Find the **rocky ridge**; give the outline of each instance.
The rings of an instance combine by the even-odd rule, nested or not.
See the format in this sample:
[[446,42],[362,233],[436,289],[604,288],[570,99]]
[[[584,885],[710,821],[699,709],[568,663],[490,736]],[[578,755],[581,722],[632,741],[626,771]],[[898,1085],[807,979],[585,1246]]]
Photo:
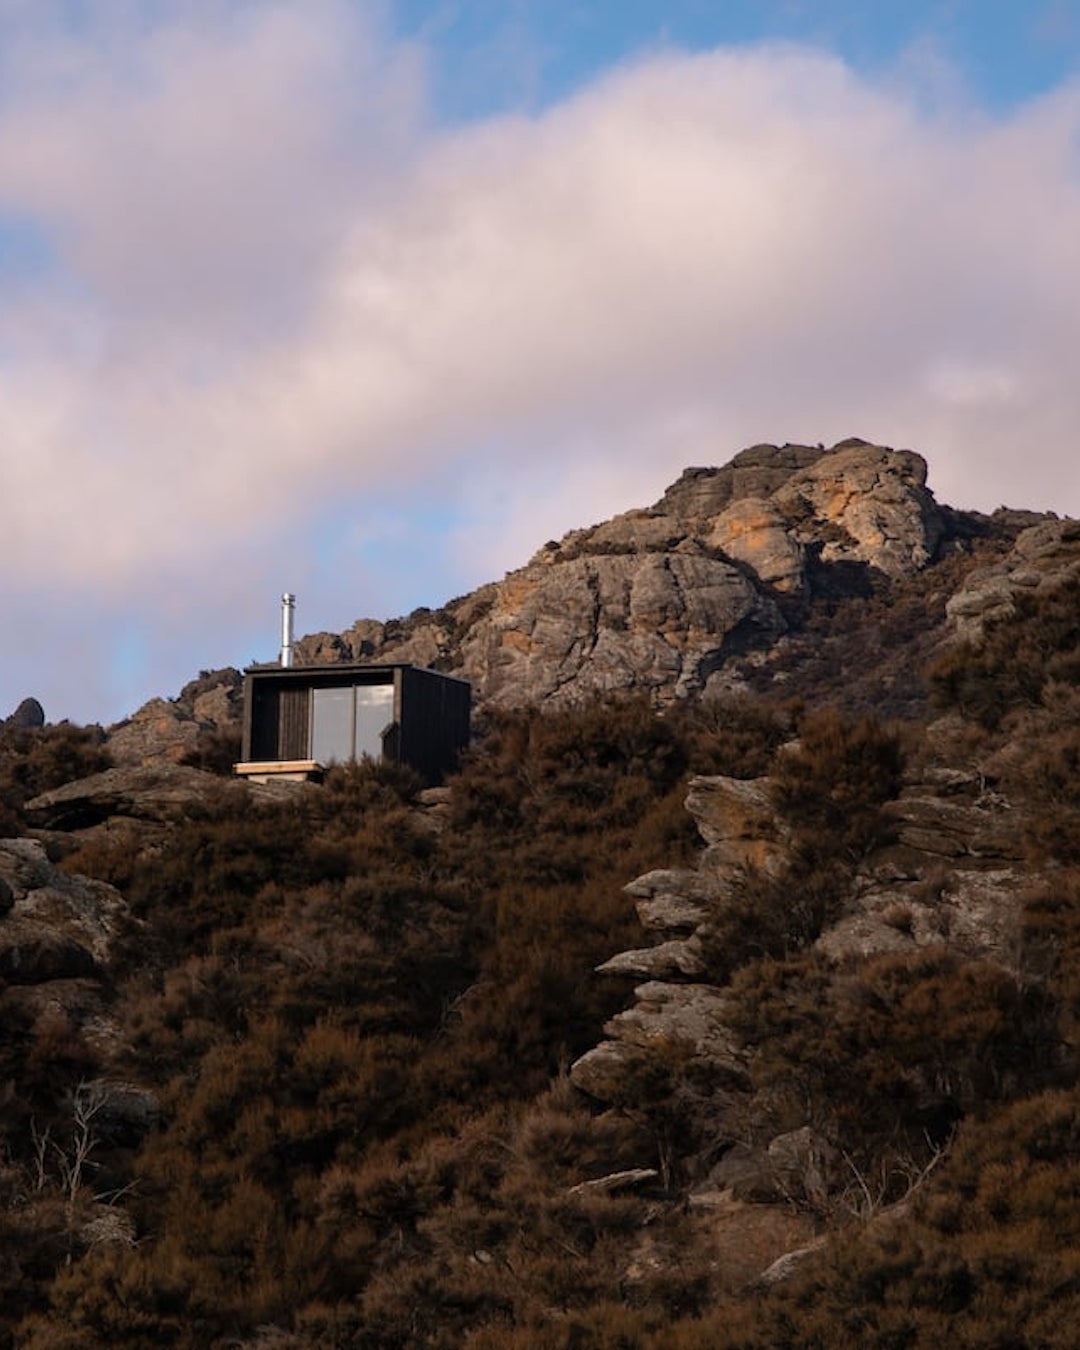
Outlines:
[[[1029,512],[1003,512],[992,518],[939,506],[926,485],[927,468],[922,456],[853,438],[831,447],[761,444],[742,451],[724,466],[688,468],[656,503],[548,542],[521,568],[439,608],[388,621],[360,619],[344,632],[308,634],[296,644],[297,663],[413,662],[469,678],[477,707],[571,706],[603,693],[645,692],[656,706],[740,686],[745,666],[778,662],[817,599],[836,601],[913,577],[952,549],[993,533],[1016,541],[1014,553],[974,573],[948,604],[956,631],[968,632],[1020,588],[1068,563],[1070,541],[1079,524]],[[108,733],[114,763],[133,766],[192,759],[209,735],[237,735],[242,690],[237,670],[204,673],[173,699],[154,699]]]
[[[738,1200],[812,1199],[806,1188],[824,1193],[836,1182],[824,1175],[836,1161],[814,1129],[772,1117],[767,1095],[757,1091],[756,1061],[763,1048],[739,1033],[729,988],[708,983],[704,957],[726,909],[755,875],[781,875],[790,845],[790,832],[776,804],[774,781],[713,776],[692,779],[686,803],[705,845],[696,868],[652,871],[626,886],[649,944],[614,956],[597,968],[600,975],[638,978],[631,1005],[607,1022],[604,1041],[573,1063],[570,1081],[601,1103],[626,1101],[649,1058],[679,1048],[688,1061],[687,1074],[720,1087],[724,1105],[716,1131],[735,1140],[690,1197],[693,1205],[713,1207],[725,1191]],[[923,763],[908,770],[898,797],[888,805],[889,842],[867,854],[850,880],[839,915],[812,943],[835,983],[842,984],[858,966],[876,957],[947,949],[966,960],[1014,970],[1019,944],[1019,897],[1038,874],[1025,855],[1025,820],[982,770]],[[947,741],[951,729],[944,724],[936,734]]]
[[789,630],[812,595],[824,589],[856,591],[876,575],[893,579],[919,570],[934,558],[947,533],[947,521],[926,486],[926,463],[920,456],[851,439],[832,447],[758,445],[743,451],[722,468],[689,468],[653,507],[629,512],[544,545],[525,566],[434,613],[420,610],[407,620],[385,624],[363,619],[343,634],[304,637],[297,650],[301,661],[365,660],[417,662],[464,676],[472,682],[478,703],[496,706],[566,706],[605,692],[646,691],[660,705],[706,691],[729,657],[768,647]]

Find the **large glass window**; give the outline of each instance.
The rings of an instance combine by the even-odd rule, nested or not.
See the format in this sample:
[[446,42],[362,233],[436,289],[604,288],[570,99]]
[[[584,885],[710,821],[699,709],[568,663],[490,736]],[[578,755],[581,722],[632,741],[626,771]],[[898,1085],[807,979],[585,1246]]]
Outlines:
[[382,757],[382,734],[393,719],[394,687],[390,684],[356,686],[355,691],[355,716],[354,757],[359,758],[366,754],[377,760]]
[[323,764],[351,759],[353,737],[353,690],[349,688],[314,689],[313,695],[311,758]]
[[378,760],[382,753],[382,734],[393,719],[394,688],[392,684],[313,689],[311,758],[323,764],[357,759],[366,754]]

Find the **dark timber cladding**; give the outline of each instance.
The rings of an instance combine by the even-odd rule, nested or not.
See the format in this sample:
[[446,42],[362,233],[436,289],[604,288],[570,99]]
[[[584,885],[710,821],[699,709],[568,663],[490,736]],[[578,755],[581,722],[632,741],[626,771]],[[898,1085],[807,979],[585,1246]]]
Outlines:
[[314,667],[255,667],[246,671],[243,752],[245,763],[344,762],[367,755],[409,765],[430,783],[440,780],[453,766],[469,739],[471,688],[466,681],[412,665],[325,665]]

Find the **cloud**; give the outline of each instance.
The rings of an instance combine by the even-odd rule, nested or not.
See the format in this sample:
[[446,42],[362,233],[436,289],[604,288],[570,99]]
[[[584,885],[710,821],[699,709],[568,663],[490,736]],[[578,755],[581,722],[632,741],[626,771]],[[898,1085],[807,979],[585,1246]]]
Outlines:
[[410,141],[419,107],[420,71],[408,49],[382,46],[347,5],[331,0],[304,4],[167,5],[158,22],[99,23],[87,34],[54,27],[10,46],[4,73],[11,88],[0,124],[0,191],[16,208],[43,220],[83,289],[127,324],[195,326],[203,341],[221,327],[258,339],[279,312],[292,321],[305,305],[325,251]]
[[423,50],[394,42],[342,2],[160,5],[155,20],[118,5],[78,34],[30,8],[1,7],[0,217],[38,233],[47,265],[0,277],[0,489],[7,546],[43,632],[58,606],[99,605],[147,629],[151,651],[168,652],[212,604],[224,661],[252,631],[243,595],[297,586],[297,571],[347,605],[349,559],[368,577],[371,560],[343,541],[319,560],[318,530],[342,532],[342,517],[416,519],[416,553],[433,567],[377,594],[360,583],[349,612],[301,611],[302,627],[344,627],[381,596],[434,604],[527,558],[547,537],[656,497],[687,463],[722,462],[746,442],[862,435],[923,450],[939,497],[960,506],[1028,505],[1080,512],[1080,462],[1072,443],[1080,412],[1072,367],[1079,340],[1080,89],[1068,87],[996,121],[960,99],[928,101],[893,78],[875,86],[826,53],[780,45],[692,55],[670,51],[622,67],[547,112],[438,129],[427,120]]

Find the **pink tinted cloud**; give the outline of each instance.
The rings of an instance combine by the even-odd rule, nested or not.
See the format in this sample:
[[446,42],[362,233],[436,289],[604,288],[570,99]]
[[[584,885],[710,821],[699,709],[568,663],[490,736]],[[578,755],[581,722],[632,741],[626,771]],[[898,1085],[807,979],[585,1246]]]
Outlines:
[[245,557],[272,558],[271,540],[285,533],[298,555],[318,545],[296,531],[357,495],[366,501],[460,481],[460,515],[474,525],[460,545],[461,576],[433,575],[431,601],[520,562],[550,535],[655,497],[686,463],[719,462],[750,441],[870,436],[925,451],[941,498],[987,508],[1003,500],[1080,511],[1074,354],[1080,334],[1078,91],[1069,88],[997,122],[960,103],[935,113],[895,82],[875,87],[829,56],[792,47],[662,56],[622,68],[538,118],[509,117],[449,132],[425,125],[422,52],[392,45],[343,4],[277,4],[172,6],[159,26],[127,23],[95,31],[96,43],[40,27],[23,39],[21,74],[0,105],[0,206],[39,222],[57,250],[61,268],[12,288],[0,313],[0,499],[9,504],[6,539],[43,587],[104,588],[115,603],[146,604],[155,584],[182,576],[195,596]]
[[354,8],[336,0],[314,0],[308,4],[167,5],[158,23],[98,24],[88,39],[59,28],[25,37],[9,73],[15,88],[0,109],[0,202],[41,220],[73,274],[110,315],[129,323],[188,325],[203,332],[239,324],[251,341],[285,298],[305,306],[327,249],[409,147],[420,108],[422,84],[419,63],[409,48],[389,48],[361,23]]

